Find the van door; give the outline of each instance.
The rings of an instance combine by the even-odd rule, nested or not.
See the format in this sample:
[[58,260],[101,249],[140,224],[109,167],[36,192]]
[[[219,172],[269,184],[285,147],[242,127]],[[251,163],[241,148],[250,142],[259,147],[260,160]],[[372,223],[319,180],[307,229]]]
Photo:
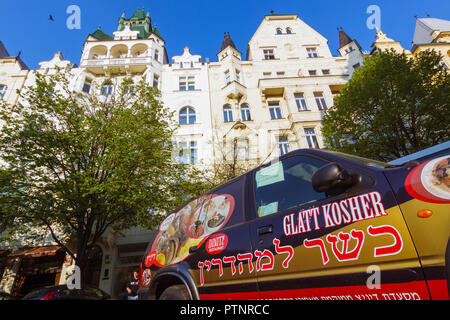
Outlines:
[[[330,156],[330,159],[307,153],[296,153],[268,166],[257,169],[253,174],[253,199],[252,220],[250,224],[250,235],[253,242],[255,267],[262,298],[306,299],[323,300],[337,299],[348,300],[382,300],[425,299],[429,298],[428,292],[413,243],[392,192],[381,171],[364,166],[340,157]],[[338,195],[318,193],[312,188],[311,177],[317,169],[336,159],[347,171],[360,173],[362,178],[359,184]]]
[[187,261],[191,266],[191,273],[195,281],[201,299],[225,300],[230,299],[238,300],[245,299],[256,299],[260,298],[257,286],[257,280],[252,261],[252,250],[249,229],[249,225],[245,222],[244,215],[245,181],[246,175],[238,179],[220,187],[207,196],[204,205],[199,214],[199,219],[203,219],[203,242]]

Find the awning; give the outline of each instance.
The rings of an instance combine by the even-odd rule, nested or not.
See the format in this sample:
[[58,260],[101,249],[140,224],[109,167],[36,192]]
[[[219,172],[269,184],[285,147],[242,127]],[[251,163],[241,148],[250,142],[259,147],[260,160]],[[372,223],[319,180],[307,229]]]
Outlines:
[[21,257],[33,257],[52,256],[57,254],[57,252],[61,250],[61,247],[57,246],[44,246],[42,247],[38,247],[27,249],[23,249],[11,252],[8,256],[8,258]]

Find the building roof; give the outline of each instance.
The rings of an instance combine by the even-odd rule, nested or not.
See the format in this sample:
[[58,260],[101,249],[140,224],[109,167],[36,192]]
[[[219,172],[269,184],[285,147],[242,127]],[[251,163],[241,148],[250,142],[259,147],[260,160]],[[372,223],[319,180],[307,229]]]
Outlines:
[[339,30],[339,48],[341,48],[346,45],[353,41],[352,40],[341,27]]
[[238,50],[235,45],[231,38],[229,32],[224,34],[224,38],[221,47],[221,51],[225,49],[229,46],[230,46],[236,50],[238,51]]
[[94,32],[89,35],[99,40],[113,40],[113,37],[112,37],[101,30],[100,27]]
[[434,31],[438,31],[438,33],[446,32],[450,32],[450,21],[436,18],[419,18],[416,22],[416,26],[414,34],[413,43],[415,44],[419,44],[432,43],[437,35],[433,35]]
[[4,46],[2,42],[0,40],[0,58],[10,57],[8,56],[10,56],[7,50]]

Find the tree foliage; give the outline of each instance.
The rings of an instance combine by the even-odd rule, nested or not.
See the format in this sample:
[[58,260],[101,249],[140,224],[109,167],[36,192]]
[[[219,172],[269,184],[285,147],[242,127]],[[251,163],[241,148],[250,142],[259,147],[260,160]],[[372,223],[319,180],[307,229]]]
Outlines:
[[411,59],[404,54],[398,54],[393,51],[380,52],[364,59],[364,65],[356,70],[351,79],[336,98],[334,107],[326,114],[323,120],[323,133],[326,142],[330,149],[354,154],[384,161],[389,161],[424,149],[448,140],[450,135],[450,74],[440,64],[442,57],[434,51],[428,50],[419,53]]
[[174,126],[170,119],[172,115],[158,100],[158,91],[142,81],[136,85],[126,80],[110,95],[92,95],[72,91],[69,78],[63,71],[51,76],[36,74],[35,85],[24,90],[18,103],[13,106],[0,105],[0,115],[3,126],[0,135],[1,158],[4,164],[0,177],[0,188],[2,221],[19,231],[22,238],[37,228],[49,230],[54,240],[70,254],[81,268],[85,266],[87,254],[108,228],[119,230],[138,225],[150,228],[159,223],[162,213],[172,210],[186,200],[189,195],[195,196],[204,191],[202,181],[194,171],[174,161],[172,138]]

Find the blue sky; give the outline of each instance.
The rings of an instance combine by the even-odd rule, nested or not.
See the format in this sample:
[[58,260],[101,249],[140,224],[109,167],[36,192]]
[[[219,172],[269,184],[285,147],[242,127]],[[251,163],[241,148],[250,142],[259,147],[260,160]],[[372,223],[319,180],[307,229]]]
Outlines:
[[[2,9],[0,13],[0,38],[11,55],[16,55],[20,50],[22,59],[31,68],[37,68],[40,61],[52,59],[54,52],[62,51],[64,58],[79,65],[84,40],[100,26],[102,30],[111,35],[117,28],[118,19],[124,10],[128,19],[139,8],[144,8],[150,12],[152,24],[156,23],[166,43],[169,58],[182,53],[184,46],[189,46],[192,53],[207,57],[212,61],[217,61],[216,55],[220,48],[224,32],[230,32],[233,40],[245,59],[247,44],[266,14],[273,10],[277,14],[289,13],[298,14],[300,18],[327,38],[333,55],[337,55],[338,41],[337,27],[343,27],[350,37],[357,40],[364,50],[370,50],[376,31],[367,29],[366,22],[369,17],[365,10],[371,5],[378,5],[381,10],[381,29],[390,37],[401,42],[404,47],[410,49],[416,22],[414,16],[424,17],[428,14],[432,17],[450,20],[450,1],[446,0],[425,1],[421,0],[398,1],[354,0],[332,0],[312,1],[290,0],[238,0],[217,1],[213,0],[169,1],[128,0],[124,1],[84,0],[32,1],[2,0]],[[66,26],[66,21],[70,15],[65,10],[73,3],[81,8],[81,30],[69,30]],[[49,20],[50,14],[54,17],[54,21]]]

